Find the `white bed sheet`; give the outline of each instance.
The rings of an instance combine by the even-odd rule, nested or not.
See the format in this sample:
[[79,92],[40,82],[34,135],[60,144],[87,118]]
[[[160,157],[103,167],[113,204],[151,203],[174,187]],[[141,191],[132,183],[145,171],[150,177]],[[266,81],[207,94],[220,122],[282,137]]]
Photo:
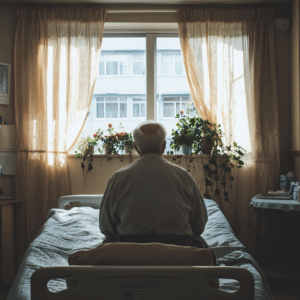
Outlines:
[[[33,272],[39,268],[53,266],[68,266],[68,255],[73,252],[95,248],[101,244],[104,238],[99,229],[99,210],[88,207],[75,207],[70,210],[56,209],[49,210],[47,221],[41,229],[38,236],[30,245],[27,250],[15,280],[8,295],[7,300],[30,299],[30,279]],[[212,200],[205,199],[205,203],[207,208],[209,218],[202,236],[215,253],[217,260],[217,264],[221,266],[234,266],[246,268],[253,274],[255,281],[255,300],[272,300],[270,289],[260,267],[251,255],[245,252],[245,247],[238,241],[230,227],[228,222],[216,203]],[[220,279],[220,288],[229,291],[235,291],[237,288],[237,282],[233,280]],[[52,280],[49,284],[50,291],[58,291],[66,288],[65,280]]]

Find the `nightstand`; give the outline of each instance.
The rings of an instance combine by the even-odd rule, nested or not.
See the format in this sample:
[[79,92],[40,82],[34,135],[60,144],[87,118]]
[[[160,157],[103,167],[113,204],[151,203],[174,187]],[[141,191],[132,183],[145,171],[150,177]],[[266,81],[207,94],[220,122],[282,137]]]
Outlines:
[[21,242],[21,233],[22,211],[22,199],[14,197],[0,197],[0,286],[8,285],[13,283],[17,270],[22,249],[20,248]]

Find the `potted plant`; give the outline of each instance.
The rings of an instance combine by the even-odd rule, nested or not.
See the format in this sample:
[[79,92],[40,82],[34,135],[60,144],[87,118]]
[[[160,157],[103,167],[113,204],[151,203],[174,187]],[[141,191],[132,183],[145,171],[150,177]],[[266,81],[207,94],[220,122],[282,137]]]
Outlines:
[[227,189],[229,180],[230,184],[230,188],[233,188],[232,183],[235,179],[231,172],[236,168],[242,168],[244,165],[242,158],[245,154],[246,150],[244,149],[235,142],[234,141],[233,146],[226,146],[222,143],[215,147],[212,152],[212,157],[209,161],[209,163],[204,165],[205,179],[205,185],[206,189],[204,197],[211,199],[219,195],[222,191],[222,196],[227,203],[229,200],[229,194]]
[[[235,179],[231,172],[236,168],[242,168],[244,164],[242,158],[246,152],[241,146],[234,142],[232,146],[225,146],[222,140],[224,135],[220,124],[214,124],[201,118],[198,114],[194,117],[190,117],[183,115],[183,110],[175,116],[178,118],[177,129],[172,131],[172,137],[171,148],[175,150],[179,150],[181,145],[186,144],[192,146],[192,153],[197,154],[211,154],[212,156],[208,164],[204,164],[205,184],[206,190],[204,196],[211,199],[223,192],[222,195],[225,201],[229,201],[229,196],[227,188],[230,181],[230,187],[232,187],[232,183]],[[190,162],[194,161],[191,157]]]
[[131,153],[131,149],[133,148],[133,140],[132,133],[122,132],[121,133],[117,133],[117,136],[119,141],[120,149],[126,153]]
[[172,131],[172,137],[171,148],[178,151],[181,147],[183,154],[189,154],[193,153],[198,154],[211,154],[212,149],[217,146],[220,142],[222,137],[222,132],[219,125],[210,123],[209,121],[202,119],[197,113],[197,116],[191,117],[184,115],[182,110],[179,115],[178,113],[175,117],[179,120],[176,125],[178,129]]
[[[94,151],[95,146],[97,146],[100,140],[103,133],[99,128],[96,133],[94,133],[92,137],[88,136],[89,137],[84,138],[78,142],[78,148],[75,152],[75,159],[83,159],[83,162],[81,163],[81,167],[84,172],[87,163],[87,168],[86,172],[90,172],[93,168],[92,164]],[[99,147],[98,150],[101,154],[101,151]]]
[[102,136],[101,139],[103,143],[103,147],[105,152],[105,154],[118,154],[118,144],[119,144],[117,135],[116,134],[114,131],[113,125],[110,123],[108,125],[107,133],[108,131],[109,135]]
[[176,151],[180,150],[181,147],[183,154],[191,154],[192,150],[192,147],[195,140],[195,123],[194,119],[183,115],[183,111],[180,111],[180,114],[177,114],[176,117],[179,120],[176,124],[177,128],[176,130],[172,129],[172,140],[170,146],[170,147]]

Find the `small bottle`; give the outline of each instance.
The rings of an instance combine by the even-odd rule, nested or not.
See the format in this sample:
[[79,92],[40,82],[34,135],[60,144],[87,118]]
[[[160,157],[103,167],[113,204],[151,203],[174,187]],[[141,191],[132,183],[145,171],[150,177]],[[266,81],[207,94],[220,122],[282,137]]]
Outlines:
[[296,179],[294,173],[295,172],[288,172],[287,177],[287,190],[290,190],[290,186],[291,182],[296,181]]
[[286,191],[287,185],[287,176],[285,175],[280,175],[280,191]]
[[296,182],[296,183],[293,190],[293,200],[298,201],[299,199],[299,193],[298,189],[299,185],[299,182]]
[[291,193],[292,195],[296,184],[293,180],[290,184],[289,194],[291,195]]
[[296,198],[294,200],[298,202],[300,202],[300,186],[299,186],[295,189],[297,190],[296,193]]

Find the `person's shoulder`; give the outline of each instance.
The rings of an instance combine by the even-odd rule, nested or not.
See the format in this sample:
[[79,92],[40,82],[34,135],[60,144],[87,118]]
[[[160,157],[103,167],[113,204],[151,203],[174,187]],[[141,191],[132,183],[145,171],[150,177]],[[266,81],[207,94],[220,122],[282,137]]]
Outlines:
[[121,174],[121,173],[129,171],[134,168],[137,164],[138,160],[136,161],[135,161],[126,165],[119,169],[115,172],[115,176],[117,174]]
[[166,159],[164,159],[164,161],[167,166],[175,171],[176,171],[185,175],[190,175],[190,174],[186,169],[181,166],[171,162]]

